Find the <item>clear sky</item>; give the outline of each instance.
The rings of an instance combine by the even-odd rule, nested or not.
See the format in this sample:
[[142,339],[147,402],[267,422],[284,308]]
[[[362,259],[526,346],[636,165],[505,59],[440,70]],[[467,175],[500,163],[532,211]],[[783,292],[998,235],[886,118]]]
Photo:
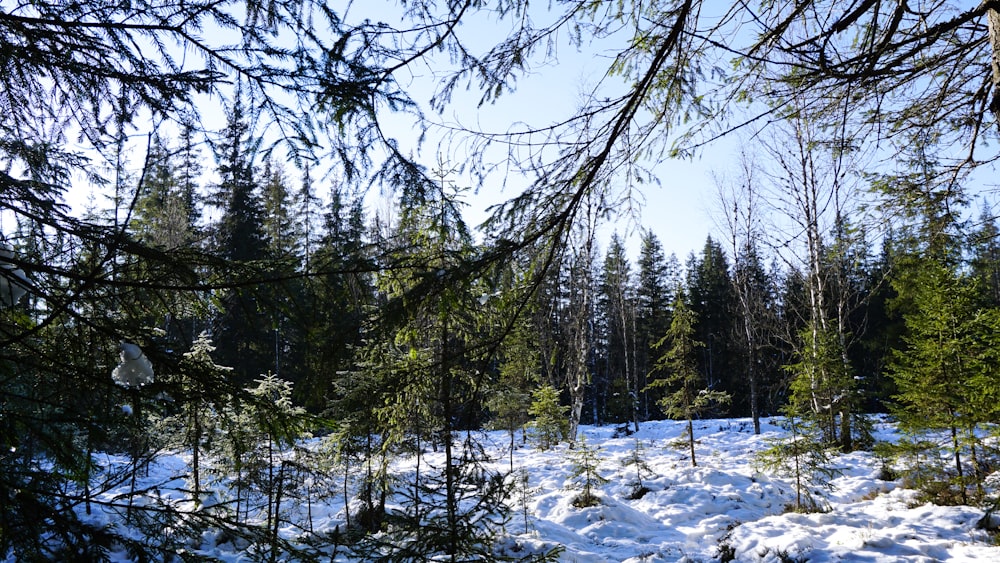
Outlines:
[[[611,53],[625,44],[622,37],[577,49],[563,36],[557,46],[555,58],[545,60],[544,53],[538,53],[527,75],[518,78],[516,92],[502,95],[495,103],[478,106],[481,93],[473,85],[466,91],[458,92],[452,105],[440,116],[424,108],[430,117],[445,124],[497,132],[528,126],[544,127],[570,117],[578,108],[585,93],[590,92],[603,77],[611,61]],[[725,142],[713,149],[710,159],[704,154],[691,161],[669,161],[658,166],[656,170],[661,185],[649,184],[634,186],[636,195],[634,213],[627,213],[605,224],[603,240],[613,231],[626,238],[631,257],[637,257],[639,242],[638,227],[652,229],[660,240],[667,255],[674,253],[682,263],[691,251],[699,252],[707,236],[716,230],[711,216],[716,208],[716,188],[710,174],[712,170],[725,170],[732,153],[732,142]],[[517,194],[519,178],[509,178],[506,188],[500,186],[503,178],[498,175],[478,188],[479,193],[466,198],[470,204],[469,223],[478,224],[485,215],[476,211]],[[471,19],[458,31],[463,38],[474,38],[473,44],[486,49],[505,35],[510,24]],[[412,74],[399,77],[404,87],[409,87],[418,103],[427,104],[431,98],[438,68],[416,66]],[[399,136],[404,145],[415,146],[410,122],[392,118],[387,121],[390,134]],[[432,136],[422,147],[419,160],[431,168],[437,160],[437,145]],[[538,11],[535,25],[539,26],[553,16],[544,14],[544,4]],[[444,158],[460,158],[460,148]],[[454,179],[455,183],[472,184],[471,180]]]

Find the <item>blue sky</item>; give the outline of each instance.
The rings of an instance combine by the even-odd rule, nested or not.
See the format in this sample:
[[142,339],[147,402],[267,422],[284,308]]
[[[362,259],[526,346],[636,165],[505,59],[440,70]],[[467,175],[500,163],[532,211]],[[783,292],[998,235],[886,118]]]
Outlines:
[[[556,58],[548,58],[539,53],[526,75],[518,78],[516,91],[502,96],[494,103],[477,107],[481,94],[474,85],[467,91],[457,93],[452,104],[439,116],[424,106],[428,116],[445,124],[493,132],[504,131],[521,126],[542,127],[558,122],[574,114],[584,97],[605,75],[613,49],[620,49],[623,43],[607,41],[577,49],[564,36],[556,47]],[[682,263],[691,251],[699,252],[708,235],[717,230],[711,216],[716,207],[716,188],[710,175],[711,170],[721,171],[728,168],[733,143],[727,140],[713,147],[710,159],[704,155],[689,161],[672,160],[659,165],[656,169],[661,185],[649,184],[636,186],[635,213],[625,214],[604,224],[603,241],[614,231],[627,238],[629,252],[634,258],[638,253],[639,227],[652,229],[663,245],[666,254],[674,253]],[[507,178],[507,187],[502,187],[503,179],[499,174],[478,188],[479,194],[466,197],[470,207],[469,222],[475,224],[486,216],[479,210],[489,205],[515,196],[527,180],[514,177]],[[446,66],[448,61],[442,60],[439,67],[417,66],[411,75],[398,77],[420,105],[429,104],[436,82],[435,71]],[[458,32],[462,38],[474,38],[473,44],[486,49],[505,35],[510,24],[481,19],[470,19]],[[408,143],[416,153],[411,124],[407,119],[388,118],[389,134],[399,136],[404,146]],[[420,162],[432,167],[438,158],[436,143],[432,134],[420,150]],[[537,9],[535,25],[539,26],[553,16],[546,15],[543,6]],[[443,157],[449,160],[461,158],[461,148]],[[471,179],[455,178],[457,184],[472,185]],[[381,15],[390,23],[395,23],[387,15]]]

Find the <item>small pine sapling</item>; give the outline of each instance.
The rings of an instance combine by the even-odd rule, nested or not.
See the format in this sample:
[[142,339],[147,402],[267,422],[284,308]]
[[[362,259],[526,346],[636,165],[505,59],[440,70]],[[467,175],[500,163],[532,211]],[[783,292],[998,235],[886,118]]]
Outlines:
[[523,519],[524,527],[524,534],[530,533],[531,519],[531,513],[530,504],[538,490],[530,487],[530,475],[527,469],[522,467],[512,474],[514,482],[513,492],[517,506]]
[[572,467],[572,473],[568,481],[571,488],[581,491],[572,501],[573,506],[577,508],[586,508],[600,505],[600,499],[596,492],[597,488],[609,481],[598,473],[598,469],[601,461],[600,456],[601,452],[600,448],[588,446],[584,437],[580,436],[571,455]]
[[632,488],[627,498],[630,500],[636,500],[641,498],[651,490],[643,484],[643,476],[651,477],[656,475],[646,462],[643,455],[644,451],[640,440],[636,438],[634,444],[634,448],[630,451],[628,456],[621,461],[624,468],[632,468],[635,472],[635,480],[632,484]]
[[567,416],[569,408],[559,404],[559,391],[549,385],[544,385],[533,392],[532,396],[533,400],[528,412],[533,418],[530,424],[539,449],[546,450],[558,444],[567,435],[569,423]]
[[756,461],[762,468],[793,479],[796,495],[795,503],[790,508],[796,512],[821,512],[824,508],[810,492],[818,488],[832,489],[831,480],[840,474],[840,470],[832,465],[831,455],[832,451],[821,438],[821,432],[808,421],[789,415],[783,425],[790,435],[782,439],[772,440],[770,447],[757,454]]

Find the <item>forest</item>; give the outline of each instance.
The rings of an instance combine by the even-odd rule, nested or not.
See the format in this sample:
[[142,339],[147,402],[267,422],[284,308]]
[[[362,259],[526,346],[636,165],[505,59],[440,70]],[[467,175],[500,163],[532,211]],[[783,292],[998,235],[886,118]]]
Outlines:
[[[506,431],[511,454],[529,436],[542,450],[566,442],[588,462],[580,425],[608,426],[629,437],[648,421],[681,420],[695,466],[695,420],[745,417],[759,435],[763,418],[782,417],[793,437],[770,454],[808,464],[829,452],[873,451],[933,503],[998,508],[987,482],[1000,460],[995,424],[1000,416],[1000,238],[992,181],[1000,122],[1000,5],[941,1],[763,2],[721,6],[695,0],[555,2],[543,9],[524,0],[386,1],[385,10],[320,0],[0,2],[0,560],[106,560],[111,549],[125,549],[134,560],[203,560],[186,546],[207,530],[256,546],[257,560],[332,560],[338,551],[357,560],[426,561],[558,560],[559,551],[497,552],[500,523],[511,510],[518,472],[492,470],[478,431]],[[739,139],[737,153],[713,155],[728,171],[715,177],[717,220],[699,251],[678,258],[647,228],[626,232],[644,189],[685,190],[658,174],[658,164],[709,152],[722,139]],[[607,67],[565,119],[489,130],[447,121],[451,111],[483,112],[518,95],[519,80],[558,62],[560,49],[584,50],[603,48]],[[310,530],[294,540],[278,533],[286,503],[306,503],[316,489],[350,496],[344,529]],[[174,451],[188,452],[183,503],[136,487],[155,459]],[[482,192],[513,186],[480,226],[467,223],[468,207]],[[891,445],[874,438],[871,414],[891,416],[906,437]],[[95,510],[113,511],[146,538],[86,518]],[[415,77],[428,68],[434,77],[429,101],[416,93]],[[389,469],[401,456],[417,460],[404,480]],[[509,30],[483,38],[483,20]],[[104,454],[125,455],[130,463],[109,467]],[[130,493],[109,499],[102,493],[128,485]],[[639,238],[638,252],[630,256],[626,237]],[[405,135],[388,116],[409,119]]]

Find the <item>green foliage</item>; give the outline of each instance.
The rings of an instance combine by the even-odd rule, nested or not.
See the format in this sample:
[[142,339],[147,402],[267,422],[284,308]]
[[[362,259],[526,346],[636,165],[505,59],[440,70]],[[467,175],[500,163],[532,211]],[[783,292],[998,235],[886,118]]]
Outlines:
[[835,451],[818,438],[819,434],[811,420],[788,416],[782,421],[782,427],[790,434],[786,437],[770,441],[769,447],[757,453],[756,462],[764,469],[793,479],[796,497],[794,504],[791,508],[797,512],[810,512],[823,511],[822,499],[813,495],[818,488],[831,488],[830,480],[841,473],[833,464],[832,456]]
[[627,468],[631,467],[635,474],[635,480],[632,485],[632,490],[628,497],[631,500],[636,500],[641,498],[650,491],[643,483],[643,476],[650,477],[656,475],[646,462],[643,455],[644,451],[640,440],[636,437],[634,441],[634,447],[629,453],[627,457],[622,460],[623,467]]
[[220,427],[219,415],[229,396],[211,392],[216,386],[223,386],[230,370],[213,362],[210,353],[215,349],[207,333],[201,333],[193,344],[191,350],[183,355],[176,372],[165,374],[164,382],[177,406],[175,411],[167,414],[158,421],[156,435],[165,437],[164,444],[168,446],[182,447],[191,452],[191,495],[195,505],[201,505],[204,486],[202,478],[203,466],[202,453],[211,448],[211,444],[216,440]]
[[523,523],[523,533],[528,534],[531,530],[531,513],[530,504],[538,490],[530,486],[530,474],[526,468],[520,468],[508,477],[513,478],[513,495],[516,505],[519,510]]
[[568,481],[568,486],[573,490],[579,491],[578,495],[571,501],[576,508],[586,508],[598,506],[601,502],[596,490],[601,486],[609,481],[599,474],[599,466],[601,462],[601,450],[597,447],[591,447],[581,434],[570,453],[570,458],[572,465],[572,471]]
[[533,401],[528,412],[533,418],[529,425],[532,430],[532,435],[538,447],[544,450],[551,448],[566,438],[569,428],[569,422],[567,416],[570,407],[560,405],[559,392],[553,387],[549,385],[543,385],[532,393]]
[[648,385],[653,388],[662,387],[670,390],[657,403],[668,417],[688,420],[687,433],[692,466],[697,465],[695,454],[695,439],[692,420],[731,400],[728,393],[706,388],[696,363],[696,350],[704,345],[694,339],[695,315],[685,302],[682,294],[675,301],[672,321],[669,329],[657,344],[657,349],[670,346],[657,361],[656,368],[660,373],[666,373],[665,377],[655,380]]
[[821,433],[816,437],[828,444],[849,443],[842,434],[852,435],[850,423],[845,427],[842,423],[845,417],[851,422],[852,413],[857,411],[857,383],[845,362],[839,333],[832,329],[823,330],[817,322],[810,321],[800,334],[801,343],[798,354],[799,361],[785,366],[785,370],[792,374],[789,402],[790,412],[812,421],[810,427]]
[[[945,490],[952,490],[955,498],[968,503],[970,490],[976,498],[982,498],[982,475],[979,458],[987,451],[978,431],[981,424],[995,422],[1000,391],[993,375],[1000,363],[996,347],[1000,342],[1000,313],[995,309],[983,309],[978,305],[976,285],[938,260],[914,260],[898,281],[901,298],[906,297],[908,306],[904,315],[907,331],[903,338],[907,348],[894,353],[889,369],[898,389],[894,413],[898,416],[901,428],[917,438],[905,453],[905,459],[926,458],[931,465],[912,475],[913,481],[941,502],[947,502]],[[937,444],[940,439],[941,452],[936,449],[925,455],[916,445]],[[938,436],[929,443],[928,437]]]

